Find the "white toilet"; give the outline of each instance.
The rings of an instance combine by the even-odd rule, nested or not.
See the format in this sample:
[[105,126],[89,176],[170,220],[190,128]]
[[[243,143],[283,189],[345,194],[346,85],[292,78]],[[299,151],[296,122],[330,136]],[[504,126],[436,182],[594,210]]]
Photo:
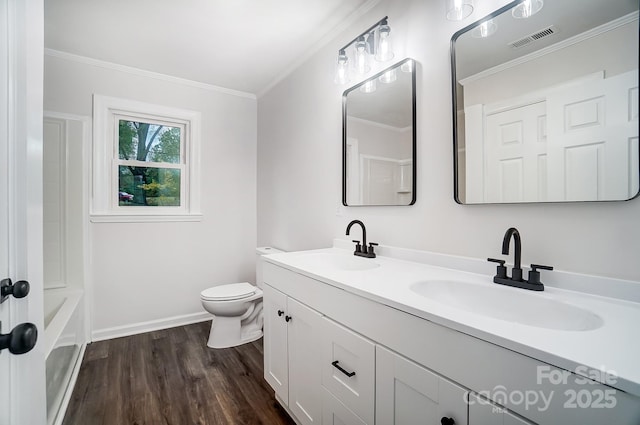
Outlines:
[[262,247],[256,249],[256,276],[257,286],[245,282],[220,285],[206,289],[201,292],[201,301],[205,310],[214,315],[207,346],[213,348],[225,348],[232,347],[257,340],[263,335],[262,329],[263,325],[262,287],[261,256],[282,251],[269,247]]

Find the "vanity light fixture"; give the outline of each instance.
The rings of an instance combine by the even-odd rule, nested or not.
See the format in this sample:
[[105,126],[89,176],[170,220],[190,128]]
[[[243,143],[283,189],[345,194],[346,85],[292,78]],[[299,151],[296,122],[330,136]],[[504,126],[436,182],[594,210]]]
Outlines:
[[346,51],[353,45],[354,51],[353,65],[356,73],[360,75],[364,75],[371,70],[370,61],[371,55],[378,61],[383,62],[391,60],[394,56],[392,49],[390,37],[390,28],[388,24],[388,18],[386,16],[348,43],[338,51],[335,80],[336,84],[345,84],[349,82],[349,58]]
[[387,24],[385,19],[385,22],[380,25],[378,32],[379,39],[378,40],[378,46],[375,55],[376,60],[383,62],[391,60],[394,56],[393,52],[391,48],[390,37],[390,28]]
[[445,0],[446,8],[446,19],[453,21],[460,21],[470,16],[474,9],[472,0]]
[[357,74],[363,75],[370,71],[371,68],[369,64],[369,55],[366,50],[367,50],[367,44],[365,40],[364,36],[360,36],[355,43],[355,63],[354,63]]
[[490,36],[497,31],[497,24],[492,18],[483,22],[473,30],[472,35],[475,38],[485,38]]
[[514,18],[523,19],[528,18],[539,12],[543,6],[543,0],[525,0],[517,6],[512,10],[512,15]]
[[340,50],[338,56],[336,65],[335,82],[337,84],[345,84],[349,82],[349,74],[348,70],[349,64],[348,57],[344,50]]

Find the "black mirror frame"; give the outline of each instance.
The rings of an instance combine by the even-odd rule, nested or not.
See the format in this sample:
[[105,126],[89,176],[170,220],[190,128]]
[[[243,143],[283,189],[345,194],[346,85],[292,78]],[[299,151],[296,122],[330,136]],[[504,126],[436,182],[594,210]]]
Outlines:
[[[414,205],[416,201],[417,159],[417,128],[416,97],[416,85],[417,61],[411,58],[406,58],[401,61],[396,63],[365,80],[349,88],[343,92],[342,99],[342,202],[343,206],[354,207],[402,206],[407,206]],[[401,205],[378,204],[360,205],[349,205],[347,202],[347,189],[346,184],[347,162],[346,158],[347,142],[347,94],[359,88],[369,81],[377,79],[389,70],[399,68],[408,61],[413,61],[413,67],[411,73],[412,99],[412,155],[412,198],[410,203]]]
[[457,106],[458,102],[457,95],[459,91],[456,73],[455,48],[455,43],[459,37],[466,33],[471,31],[485,21],[492,19],[514,8],[526,0],[514,0],[484,17],[472,23],[453,34],[450,42],[452,97],[453,142],[453,169],[454,177],[453,181],[454,199],[457,204],[464,205],[517,205],[540,204],[557,204],[594,202],[595,203],[627,202],[640,197],[640,191],[630,198],[626,199],[608,200],[588,201],[584,200],[574,201],[553,201],[531,202],[514,202],[492,203],[488,202],[475,204],[469,204],[462,202],[459,198],[459,188],[458,141],[458,113]]
[[453,178],[454,199],[457,204],[463,205],[467,205],[459,199],[459,186],[458,143],[458,112],[457,108],[458,104],[457,95],[459,91],[456,73],[455,50],[455,43],[459,37],[479,26],[483,22],[487,20],[492,19],[513,8],[525,0],[515,0],[496,10],[490,14],[476,21],[453,34],[450,44],[452,86],[452,108],[453,130],[453,166],[454,180]]

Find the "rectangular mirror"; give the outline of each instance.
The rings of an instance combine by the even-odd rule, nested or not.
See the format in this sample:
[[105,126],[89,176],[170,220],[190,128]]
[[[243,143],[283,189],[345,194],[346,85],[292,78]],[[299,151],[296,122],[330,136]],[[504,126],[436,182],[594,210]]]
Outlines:
[[465,204],[628,200],[638,195],[640,174],[638,140],[638,0],[572,0],[552,1],[526,0],[513,2],[454,34],[451,43],[453,95],[455,198],[457,202]]
[[406,59],[376,75],[345,91],[343,95],[343,200],[344,206],[402,205],[411,205],[415,203],[416,139],[416,127],[415,62],[411,59]]

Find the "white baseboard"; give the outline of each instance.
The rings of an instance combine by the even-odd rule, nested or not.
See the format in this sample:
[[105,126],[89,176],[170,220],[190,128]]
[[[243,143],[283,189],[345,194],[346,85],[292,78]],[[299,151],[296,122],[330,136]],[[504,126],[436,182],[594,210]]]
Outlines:
[[143,333],[185,325],[211,320],[213,316],[206,312],[200,312],[191,314],[166,318],[110,328],[94,330],[91,335],[91,341],[93,342],[121,337]]

